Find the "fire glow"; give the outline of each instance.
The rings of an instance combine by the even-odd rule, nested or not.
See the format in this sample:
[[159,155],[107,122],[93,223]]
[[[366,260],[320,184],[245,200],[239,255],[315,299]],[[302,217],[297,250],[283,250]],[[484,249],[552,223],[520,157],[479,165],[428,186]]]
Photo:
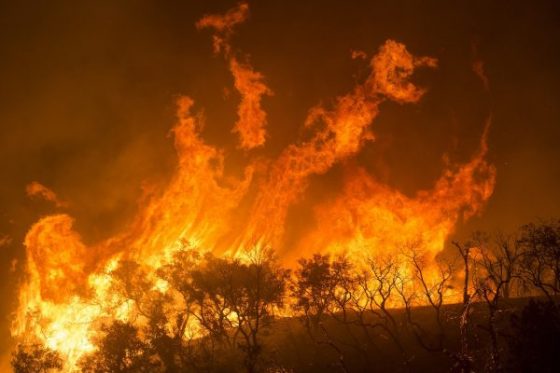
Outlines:
[[[203,32],[212,31],[214,52],[225,59],[240,99],[232,136],[237,136],[239,151],[247,152],[249,158],[241,178],[233,179],[224,173],[225,151],[205,142],[199,133],[204,120],[192,98],[183,96],[177,100],[177,121],[172,130],[178,162],[174,175],[164,190],[147,192],[135,218],[121,233],[91,247],[86,246],[73,227],[73,218],[64,213],[43,217],[30,228],[25,239],[27,254],[26,274],[19,292],[19,306],[11,330],[15,337],[25,341],[39,341],[65,356],[70,370],[82,355],[95,349],[94,338],[101,323],[107,320],[130,320],[132,313],[130,305],[111,290],[112,272],[122,259],[132,259],[150,270],[146,275],[154,277],[157,270],[169,260],[174,252],[188,244],[219,255],[240,256],[249,251],[272,247],[287,267],[297,258],[318,252],[347,255],[358,263],[362,253],[377,255],[419,239],[432,257],[443,250],[446,240],[458,222],[479,213],[493,192],[495,180],[495,168],[485,160],[488,124],[478,147],[468,163],[446,167],[431,189],[419,191],[412,197],[381,183],[363,168],[348,169],[341,194],[314,206],[315,224],[290,247],[285,245],[285,228],[289,208],[299,201],[307,199],[306,191],[310,178],[323,175],[335,165],[358,154],[366,144],[374,141],[374,123],[383,102],[392,101],[402,104],[415,104],[427,92],[408,80],[417,68],[437,68],[436,58],[414,56],[399,42],[387,40],[369,60],[369,75],[347,93],[333,99],[331,104],[312,107],[302,125],[312,134],[288,146],[274,159],[251,158],[251,152],[275,140],[267,136],[267,114],[260,103],[275,97],[264,75],[253,68],[231,44],[234,28],[248,18],[249,6],[243,3],[223,15],[205,16],[195,24]],[[28,189],[30,194],[46,196],[63,207],[54,193],[37,183]],[[167,292],[166,284],[158,283],[156,291]]]

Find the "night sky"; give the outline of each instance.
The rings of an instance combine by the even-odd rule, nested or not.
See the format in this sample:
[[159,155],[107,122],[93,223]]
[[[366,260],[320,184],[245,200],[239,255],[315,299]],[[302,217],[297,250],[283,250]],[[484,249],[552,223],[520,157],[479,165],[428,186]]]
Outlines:
[[[464,162],[476,151],[487,117],[491,117],[488,160],[498,168],[496,189],[482,214],[459,226],[457,236],[463,236],[474,229],[509,230],[535,219],[560,216],[560,91],[560,4],[556,1],[306,1],[262,0],[250,2],[250,20],[239,26],[231,44],[250,55],[251,64],[262,73],[275,96],[262,99],[269,116],[267,147],[255,151],[272,157],[299,136],[308,108],[344,93],[367,74],[367,61],[350,58],[353,49],[372,54],[389,37],[405,44],[413,54],[437,57],[440,67],[415,73],[415,82],[429,91],[417,105],[383,104],[380,115],[372,127],[377,139],[350,161],[367,168],[381,180],[409,195],[432,186],[444,167],[444,156],[453,162]],[[60,211],[52,203],[28,199],[24,188],[34,180],[51,188],[69,205],[64,210],[76,218],[76,228],[88,243],[94,243],[118,231],[135,213],[143,182],[164,183],[175,168],[176,158],[169,132],[174,122],[175,100],[181,94],[194,98],[196,110],[203,110],[207,121],[202,134],[206,142],[224,148],[227,156],[226,172],[236,176],[248,155],[237,148],[231,128],[235,121],[238,99],[223,58],[213,55],[209,32],[196,30],[194,24],[203,14],[220,13],[235,5],[235,1],[119,1],[115,2],[37,1],[0,1],[0,238],[7,237],[0,249],[2,316],[0,340],[8,341],[9,312],[16,305],[14,296],[24,254],[23,239],[28,227],[42,215]],[[321,183],[312,183],[308,193],[324,194],[335,187],[341,170],[335,167]],[[473,70],[474,62],[482,61],[490,90]],[[299,213],[292,221],[305,220],[305,212]]]

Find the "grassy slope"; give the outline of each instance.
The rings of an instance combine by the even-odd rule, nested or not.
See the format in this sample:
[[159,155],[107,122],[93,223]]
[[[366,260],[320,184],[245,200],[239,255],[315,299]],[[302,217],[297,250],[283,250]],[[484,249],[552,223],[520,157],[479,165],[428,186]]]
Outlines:
[[[361,328],[327,320],[324,325],[330,337],[343,352],[345,362],[350,371],[362,372],[375,371],[385,372],[402,371],[448,372],[453,364],[449,354],[459,352],[459,317],[462,307],[458,304],[442,306],[443,313],[446,352],[428,352],[420,346],[412,332],[407,328],[405,311],[401,309],[394,309],[392,313],[399,326],[400,339],[406,351],[404,355],[400,353],[395,344],[377,331],[372,331],[373,337],[369,342]],[[263,333],[263,341],[266,347],[265,360],[280,367],[299,372],[327,372],[339,370],[338,353],[331,346],[315,343],[310,337],[301,319],[295,318],[276,319],[269,329]],[[474,354],[476,367],[482,368],[487,362],[489,345],[489,334],[484,328],[487,324],[487,309],[484,303],[473,304],[470,334],[470,347]],[[500,332],[500,348],[505,359],[507,352],[507,344],[504,336],[509,332],[509,322],[512,312],[519,310],[527,303],[527,299],[513,299],[503,303],[497,318]],[[433,309],[429,307],[418,307],[413,309],[413,317],[426,331],[437,331]],[[436,335],[427,335],[428,339]],[[319,338],[324,334],[318,333]]]

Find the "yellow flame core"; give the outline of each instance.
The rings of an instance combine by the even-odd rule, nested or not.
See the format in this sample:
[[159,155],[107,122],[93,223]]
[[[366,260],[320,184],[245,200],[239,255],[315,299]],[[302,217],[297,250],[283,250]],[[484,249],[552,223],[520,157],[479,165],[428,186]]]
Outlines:
[[[348,93],[337,98],[331,107],[318,106],[311,109],[304,125],[316,131],[310,138],[289,146],[277,158],[264,164],[248,163],[242,178],[237,180],[224,176],[224,151],[205,143],[199,134],[202,117],[192,114],[193,100],[187,97],[178,99],[177,122],[173,129],[178,165],[174,176],[163,192],[147,194],[137,216],[129,227],[120,234],[92,247],[86,247],[72,227],[73,219],[65,214],[46,216],[33,225],[26,236],[27,263],[25,277],[19,293],[19,305],[11,333],[24,341],[40,341],[65,356],[67,370],[72,371],[82,355],[95,349],[94,340],[100,324],[111,319],[128,320],[135,316],[128,301],[111,291],[112,274],[121,259],[132,258],[148,269],[155,282],[154,291],[167,292],[169,287],[164,280],[155,280],[155,271],[187,242],[203,249],[222,254],[239,255],[246,248],[274,247],[286,264],[295,257],[316,252],[347,253],[358,261],[364,250],[376,256],[420,237],[427,251],[434,255],[443,249],[445,241],[459,219],[469,217],[481,210],[494,189],[495,169],[485,161],[486,141],[484,134],[480,149],[468,163],[445,170],[432,189],[418,192],[415,197],[409,197],[377,181],[363,169],[349,171],[342,193],[338,197],[315,207],[317,226],[302,237],[292,252],[283,246],[284,232],[288,208],[304,196],[310,176],[323,174],[338,162],[360,152],[365,143],[374,139],[370,127],[378,113],[380,103],[387,99],[403,103],[415,103],[426,92],[407,81],[416,67],[436,67],[436,59],[411,55],[402,44],[388,40],[370,61],[371,72],[366,80]],[[262,76],[248,67],[243,67],[231,56],[230,67],[236,78],[235,83],[243,97],[239,111],[240,118],[235,128],[247,148],[264,144],[264,124],[266,117],[259,104],[261,95],[270,93],[261,82]],[[241,8],[222,17],[210,16],[199,27],[211,26],[220,32],[213,37],[218,52],[227,46],[226,54],[231,55],[228,36],[231,32],[231,25],[245,20],[247,10],[242,3]],[[249,201],[250,207],[238,212],[242,200]],[[194,325],[186,333],[197,333]]]

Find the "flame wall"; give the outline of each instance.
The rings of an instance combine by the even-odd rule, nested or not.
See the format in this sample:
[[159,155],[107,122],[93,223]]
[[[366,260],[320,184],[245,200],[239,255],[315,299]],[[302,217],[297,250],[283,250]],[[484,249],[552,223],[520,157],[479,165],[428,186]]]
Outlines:
[[[360,154],[366,144],[375,141],[375,121],[386,100],[413,106],[426,94],[426,89],[416,86],[410,79],[417,68],[437,68],[436,58],[413,56],[402,43],[392,40],[385,41],[370,59],[367,74],[348,92],[311,108],[302,124],[305,134],[279,152],[277,157],[266,157],[254,152],[274,141],[267,133],[267,114],[262,103],[275,98],[265,76],[253,67],[248,56],[234,49],[231,43],[234,27],[247,19],[249,10],[244,2],[223,15],[209,15],[196,22],[197,29],[212,29],[214,52],[225,59],[239,102],[236,122],[230,127],[245,158],[240,177],[234,178],[223,171],[228,154],[220,147],[207,143],[200,133],[206,119],[191,97],[177,99],[177,121],[172,131],[178,163],[174,174],[164,188],[145,192],[134,220],[115,236],[93,245],[86,245],[73,227],[73,218],[64,213],[43,217],[31,227],[25,239],[27,253],[26,276],[19,293],[19,306],[12,330],[14,335],[25,340],[40,340],[64,354],[74,363],[83,353],[94,349],[91,339],[99,322],[108,318],[127,318],[127,311],[115,306],[118,302],[109,291],[110,271],[121,258],[132,258],[154,270],[187,240],[199,248],[224,255],[241,255],[244,251],[272,247],[287,266],[296,258],[318,252],[347,253],[358,262],[364,252],[374,255],[396,249],[418,238],[433,256],[443,250],[446,240],[458,222],[479,213],[493,193],[496,169],[485,160],[487,149],[485,131],[478,148],[466,163],[449,165],[429,189],[419,191],[411,197],[382,182],[364,168],[349,166],[346,162]],[[343,165],[345,173],[341,193],[317,203],[307,190],[312,178],[321,178],[334,167]],[[286,227],[290,209],[302,203],[315,214],[311,227],[287,244]],[[58,201],[55,194],[37,187],[29,189],[54,201]]]

